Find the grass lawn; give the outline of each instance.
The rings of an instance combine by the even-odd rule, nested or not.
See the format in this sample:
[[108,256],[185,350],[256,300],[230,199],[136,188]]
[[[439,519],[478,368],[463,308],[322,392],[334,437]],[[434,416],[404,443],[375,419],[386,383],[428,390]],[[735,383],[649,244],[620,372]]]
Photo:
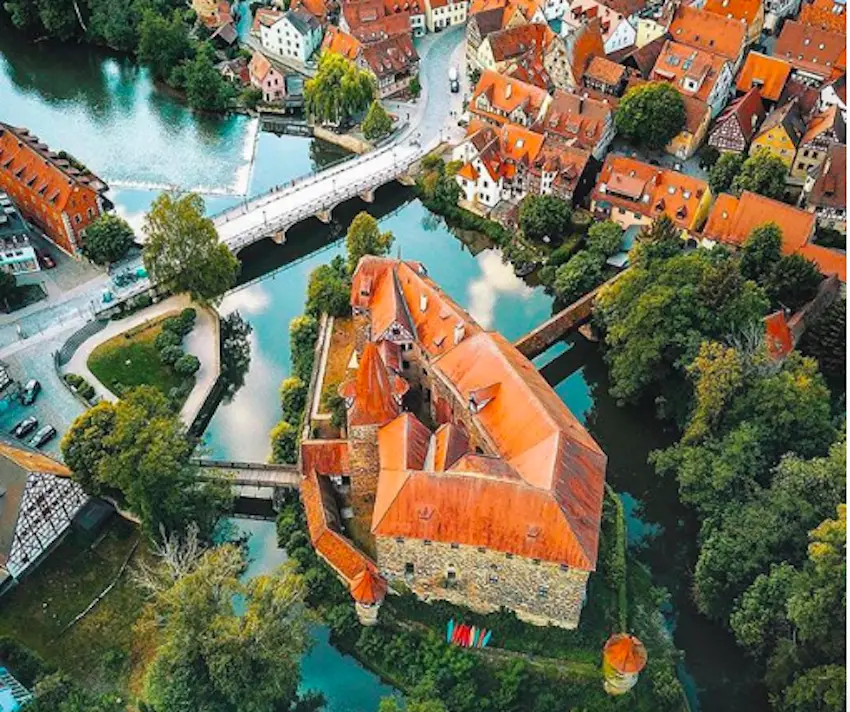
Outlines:
[[184,379],[161,361],[154,343],[155,339],[162,331],[161,323],[165,317],[129,337],[120,334],[98,346],[90,355],[87,364],[91,372],[108,390],[117,395],[124,389],[142,385],[150,385],[158,387],[167,396],[171,388],[179,386]]
[[[130,669],[129,659],[134,623],[144,603],[140,590],[130,581],[128,568],[113,590],[90,611],[87,616],[62,635],[61,630],[85,608],[114,578],[139,536],[137,527],[117,516],[106,525],[105,536],[94,546],[72,532],[29,577],[0,600],[0,634],[10,635],[38,653],[48,662],[68,673],[84,686],[97,690],[125,690]],[[133,561],[147,553],[141,545],[134,554]]]

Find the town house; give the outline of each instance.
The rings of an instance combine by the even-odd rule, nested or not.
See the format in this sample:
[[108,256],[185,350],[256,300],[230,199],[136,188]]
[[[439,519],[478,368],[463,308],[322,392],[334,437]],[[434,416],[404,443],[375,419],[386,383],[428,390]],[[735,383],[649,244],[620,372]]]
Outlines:
[[482,68],[478,62],[478,52],[484,40],[492,34],[502,30],[502,19],[505,12],[504,6],[484,10],[471,15],[466,27],[466,56],[468,69]]
[[364,45],[385,40],[390,37],[401,35],[409,35],[411,31],[410,12],[402,10],[396,13],[387,14],[385,3],[381,0],[349,0],[342,5],[339,27],[343,31],[352,35]]
[[558,89],[554,94],[544,119],[533,126],[535,131],[563,140],[567,145],[589,151],[594,158],[601,161],[604,157],[615,135],[614,118],[614,102],[589,96],[587,91],[579,89]]
[[425,0],[426,27],[432,32],[437,32],[448,27],[465,23],[467,19],[467,13],[469,4],[467,0]]
[[307,62],[321,44],[323,31],[322,27],[314,16],[303,9],[288,10],[270,26],[261,25],[261,39],[263,47],[276,54],[303,64]]
[[802,4],[798,20],[805,25],[809,25],[833,32],[846,35],[846,25],[847,21],[846,4],[843,0],[806,0]]
[[682,95],[685,112],[685,122],[681,131],[671,139],[665,148],[666,152],[683,160],[690,158],[699,150],[705,139],[711,119],[711,109],[704,101],[686,95]]
[[823,112],[814,114],[808,121],[805,132],[800,141],[789,178],[789,182],[798,185],[802,185],[811,173],[823,163],[831,147],[838,144],[844,147],[846,139],[846,126],[840,112],[835,105]]
[[785,163],[790,170],[805,132],[806,125],[801,113],[798,99],[794,98],[785,104],[775,109],[767,116],[762,125],[754,137],[750,146],[750,155],[761,149],[766,149]]
[[632,20],[616,10],[597,0],[571,0],[568,10],[563,16],[561,33],[565,36],[572,33],[581,26],[592,19],[598,19],[602,33],[604,52],[608,54],[627,48],[635,44],[637,32]]
[[793,76],[811,86],[818,86],[825,82],[836,78],[846,71],[846,35],[825,30],[798,22],[789,20],[784,24],[774,50],[774,56],[785,60],[793,67]]
[[385,12],[386,16],[404,14],[408,14],[409,20],[410,30],[415,37],[423,36],[426,32],[427,27],[426,24],[425,0],[384,0]]
[[780,99],[792,70],[791,64],[782,59],[768,56],[754,51],[749,52],[736,80],[736,91],[745,94],[753,89],[757,89],[763,101],[770,106],[774,106]]
[[281,102],[286,96],[286,86],[284,74],[273,66],[270,60],[259,51],[255,51],[248,66],[250,82],[253,87],[261,90],[263,102],[271,104]]
[[732,102],[719,116],[710,134],[708,144],[722,152],[729,152],[742,153],[746,152],[750,142],[756,131],[765,117],[765,113],[759,89],[753,88],[748,93]]
[[615,97],[620,97],[623,93],[627,83],[628,71],[626,67],[603,57],[597,56],[592,58],[584,74],[583,80],[585,87]]
[[674,85],[681,94],[698,99],[710,106],[712,118],[717,116],[726,104],[731,94],[733,75],[730,64],[724,57],[671,41],[667,41],[649,79],[653,81],[667,81]]
[[660,215],[667,215],[681,232],[684,239],[704,224],[711,202],[711,192],[706,181],[674,171],[650,165],[628,157],[608,155],[604,163],[591,196],[591,208],[598,220],[613,220],[624,229],[637,225],[642,226],[651,224]]
[[764,27],[764,5],[762,0],[705,0],[705,4],[701,7],[706,11],[744,23],[746,27],[746,44],[750,45],[759,40]]
[[27,130],[0,122],[0,189],[13,199],[26,219],[36,224],[55,245],[69,254],[76,256],[83,247],[86,228],[113,205],[105,197],[108,185],[68,154],[54,152]]
[[801,205],[814,214],[818,225],[822,227],[834,229],[846,235],[847,220],[846,193],[847,168],[846,161],[846,145],[833,144],[829,148],[826,159],[807,178],[801,197]]
[[394,95],[405,90],[414,76],[418,74],[419,58],[410,35],[396,35],[376,43],[372,43],[364,47],[357,61],[358,65],[372,73],[376,80],[378,96],[383,99]]
[[544,117],[552,98],[545,90],[518,80],[485,70],[478,81],[469,104],[471,114],[489,123],[498,125],[510,123],[528,127]]
[[514,66],[523,64],[530,65],[538,63],[542,66],[547,49],[552,42],[564,43],[544,24],[531,23],[491,33],[482,41],[477,52],[476,65],[481,68],[505,74]]
[[743,22],[690,6],[679,5],[676,10],[668,30],[674,42],[722,57],[732,65],[733,74],[737,72],[743,59],[746,42],[746,26]]

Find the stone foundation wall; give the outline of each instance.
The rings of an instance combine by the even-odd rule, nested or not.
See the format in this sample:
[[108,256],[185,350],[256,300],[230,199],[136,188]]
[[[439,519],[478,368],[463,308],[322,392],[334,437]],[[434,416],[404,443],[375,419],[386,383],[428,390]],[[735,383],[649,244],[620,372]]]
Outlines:
[[[513,610],[519,618],[535,625],[551,624],[570,629],[577,627],[584,599],[589,572],[567,568],[548,562],[536,562],[525,558],[469,546],[409,539],[381,538],[377,539],[377,563],[382,574],[389,580],[403,580],[423,600],[440,599],[484,613],[495,611],[502,607]],[[409,565],[413,565],[413,575],[409,574]]]
[[377,439],[378,426],[370,425],[366,426],[348,426],[349,469],[351,481],[351,503],[355,516],[362,517],[370,517],[373,509],[376,494],[379,470],[379,461]]

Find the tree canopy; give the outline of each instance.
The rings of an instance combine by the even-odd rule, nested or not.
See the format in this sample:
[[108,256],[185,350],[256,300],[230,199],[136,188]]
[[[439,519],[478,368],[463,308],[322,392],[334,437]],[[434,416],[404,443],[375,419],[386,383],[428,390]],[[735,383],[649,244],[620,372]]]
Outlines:
[[745,190],[757,193],[773,199],[781,200],[785,191],[785,180],[789,169],[784,162],[767,149],[762,148],[757,150],[743,162],[739,172],[732,181],[731,191],[738,195]]
[[102,215],[95,221],[87,227],[83,251],[86,257],[97,264],[104,265],[115,262],[123,258],[133,244],[134,234],[132,228],[122,217],[109,213]]
[[558,242],[570,233],[572,210],[569,203],[554,195],[540,195],[530,194],[522,200],[519,212],[519,223],[524,235],[530,239],[537,240],[548,238],[554,242]]
[[322,122],[336,124],[365,110],[372,102],[375,92],[374,80],[371,74],[358,68],[354,63],[337,53],[323,52],[320,58],[316,75],[307,81],[304,88],[305,106],[310,115]]
[[188,28],[184,22],[179,11],[175,9],[168,16],[147,8],[143,13],[139,32],[138,57],[144,63],[149,65],[155,77],[161,80],[168,80],[171,74],[183,61],[191,56],[192,46]]
[[236,95],[236,91],[232,84],[225,80],[214,65],[216,61],[213,47],[208,41],[198,45],[194,58],[185,62],[183,66],[182,83],[185,89],[188,102],[194,108],[212,111],[221,111],[229,107]]
[[628,91],[620,101],[615,114],[615,124],[618,132],[632,142],[654,149],[660,149],[667,145],[671,139],[681,131],[685,123],[685,111],[683,99],[675,87],[666,82],[653,82],[634,87]]
[[202,302],[215,302],[234,284],[239,270],[239,262],[224,242],[220,242],[212,220],[204,216],[204,200],[195,193],[179,195],[163,192],[153,203],[145,218],[143,230],[147,238],[143,253],[144,263],[153,280],[170,291],[178,293],[188,292],[194,300]]
[[197,467],[191,460],[194,444],[181,420],[160,390],[148,385],[129,390],[118,402],[102,402],[77,417],[61,442],[62,455],[74,478],[88,493],[118,492],[128,508],[139,516],[146,530],[153,534],[162,526],[168,531],[181,530],[194,521],[204,535],[208,537],[229,503],[229,487],[200,483]]
[[243,553],[235,545],[224,545],[205,552],[192,569],[155,597],[136,626],[136,634],[154,642],[155,655],[145,671],[143,697],[156,712],[183,712],[188,709],[221,712],[263,712],[290,710],[298,699],[299,661],[309,644],[307,611],[304,606],[305,582],[288,563],[269,575],[256,576],[246,583],[239,580],[246,564]]
[[392,232],[381,232],[376,219],[364,211],[358,214],[350,224],[347,232],[346,241],[348,270],[353,273],[360,259],[366,255],[373,255],[380,256],[388,254],[394,240]]
[[392,129],[392,122],[391,118],[380,102],[376,98],[370,105],[361,127],[364,135],[369,141],[378,140],[388,135]]
[[306,312],[312,316],[318,317],[323,313],[336,317],[350,315],[350,281],[345,260],[340,256],[336,256],[330,264],[321,265],[313,270],[309,277],[307,291]]
[[709,170],[709,185],[713,194],[718,195],[722,192],[730,192],[733,182],[740,172],[746,157],[742,154],[733,152],[728,152],[721,155]]

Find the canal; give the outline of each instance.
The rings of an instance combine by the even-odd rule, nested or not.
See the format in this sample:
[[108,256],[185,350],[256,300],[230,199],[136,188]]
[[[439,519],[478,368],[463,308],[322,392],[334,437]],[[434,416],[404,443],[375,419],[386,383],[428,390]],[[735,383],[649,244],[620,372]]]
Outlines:
[[[256,121],[244,116],[214,117],[196,115],[153,83],[148,73],[126,57],[86,46],[27,42],[0,20],[0,120],[31,129],[52,147],[68,150],[111,184],[116,209],[136,227],[159,190],[171,187],[202,192],[211,213],[343,157],[338,148],[319,142],[258,132]],[[631,551],[651,566],[656,581],[671,591],[669,615],[676,645],[685,651],[686,677],[702,710],[760,710],[766,707],[763,692],[749,683],[748,665],[728,635],[695,613],[687,592],[693,558],[693,522],[677,502],[675,482],[659,480],[646,462],[647,452],[672,440],[647,411],[619,408],[608,395],[607,371],[598,346],[574,335],[535,360],[567,405],[582,419],[609,456],[608,479],[628,503]],[[213,457],[262,460],[268,456],[268,432],[279,417],[277,388],[289,369],[288,322],[302,311],[308,272],[341,251],[345,226],[362,206],[355,201],[334,211],[334,225],[306,222],[291,230],[283,247],[261,242],[244,251],[241,284],[223,300],[222,311],[238,310],[251,324],[252,362],[243,387],[218,408],[205,433],[205,445]],[[381,187],[369,209],[396,238],[392,253],[425,262],[433,278],[483,325],[515,338],[551,314],[552,300],[543,291],[517,278],[495,250],[466,236],[456,236],[399,185]],[[318,628],[314,647],[304,661],[304,687],[325,693],[329,712],[370,712],[390,689],[358,664],[329,645],[326,630]],[[251,532],[252,571],[270,570],[281,561],[271,521],[239,520],[239,527]]]

